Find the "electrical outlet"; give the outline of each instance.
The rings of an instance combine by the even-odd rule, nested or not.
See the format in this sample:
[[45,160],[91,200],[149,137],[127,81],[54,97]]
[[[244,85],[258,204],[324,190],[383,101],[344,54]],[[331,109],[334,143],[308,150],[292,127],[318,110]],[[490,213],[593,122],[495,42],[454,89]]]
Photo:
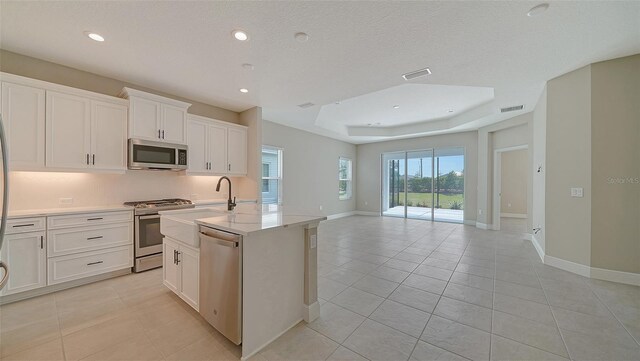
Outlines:
[[368,206],[368,201],[365,201],[364,204],[366,206]]
[[570,191],[571,197],[583,197],[583,188],[571,188]]
[[73,198],[59,198],[59,204],[62,205],[69,205],[73,204]]

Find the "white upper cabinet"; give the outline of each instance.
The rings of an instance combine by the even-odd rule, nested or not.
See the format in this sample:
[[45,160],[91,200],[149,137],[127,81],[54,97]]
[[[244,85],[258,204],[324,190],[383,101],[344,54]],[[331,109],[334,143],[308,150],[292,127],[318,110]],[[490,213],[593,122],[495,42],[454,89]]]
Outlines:
[[228,173],[234,175],[246,175],[247,171],[247,129],[243,127],[232,127],[228,129],[227,143]]
[[9,165],[13,170],[41,168],[45,167],[45,90],[39,88],[6,82],[2,82],[1,94],[2,98],[0,114],[2,114],[3,124],[5,128],[8,149]]
[[224,175],[246,175],[247,169],[247,132],[246,127],[219,121],[195,115],[189,115],[187,123],[188,135],[187,139],[189,156],[189,173]]
[[186,124],[187,110],[191,104],[128,88],[123,88],[120,96],[129,99],[129,121],[128,134],[129,138],[142,139],[169,143],[186,144],[186,138],[187,128]]
[[46,98],[46,165],[50,167],[75,169],[82,168],[88,168],[91,155],[91,103],[89,99],[73,95],[48,91]]
[[126,168],[128,102],[122,99],[78,89],[0,72],[2,83],[2,114],[8,140],[9,167],[13,170],[105,171],[123,172]]
[[108,103],[99,101],[92,101],[91,144],[91,166],[104,170],[126,170],[127,166],[127,109],[126,105]]

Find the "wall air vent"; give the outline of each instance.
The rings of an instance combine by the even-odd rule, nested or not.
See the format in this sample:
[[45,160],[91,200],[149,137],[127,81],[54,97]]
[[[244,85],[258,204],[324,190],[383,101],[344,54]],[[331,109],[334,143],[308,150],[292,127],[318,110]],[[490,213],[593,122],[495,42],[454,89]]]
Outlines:
[[301,104],[300,104],[297,106],[304,109],[312,107],[316,104],[309,102]]
[[524,107],[524,105],[517,105],[519,106],[515,106],[509,107],[501,108],[501,113],[509,112],[513,111],[522,110]]
[[431,72],[429,68],[426,68],[422,69],[407,73],[402,75],[403,78],[408,81],[413,79],[431,74]]

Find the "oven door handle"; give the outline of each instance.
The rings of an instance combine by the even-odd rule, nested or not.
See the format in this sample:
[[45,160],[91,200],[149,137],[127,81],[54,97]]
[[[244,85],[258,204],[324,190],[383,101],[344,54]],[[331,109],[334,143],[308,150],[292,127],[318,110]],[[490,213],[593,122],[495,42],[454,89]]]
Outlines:
[[160,218],[160,215],[158,214],[154,215],[142,216],[139,216],[140,221],[141,220],[154,219]]

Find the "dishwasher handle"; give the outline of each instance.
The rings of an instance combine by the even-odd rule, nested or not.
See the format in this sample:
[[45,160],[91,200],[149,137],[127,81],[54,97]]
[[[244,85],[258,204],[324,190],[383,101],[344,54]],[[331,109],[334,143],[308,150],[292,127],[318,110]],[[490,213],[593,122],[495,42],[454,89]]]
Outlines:
[[237,234],[222,232],[212,230],[208,230],[205,232],[200,231],[200,237],[206,241],[213,242],[222,246],[236,248],[239,246],[239,242],[240,238]]

